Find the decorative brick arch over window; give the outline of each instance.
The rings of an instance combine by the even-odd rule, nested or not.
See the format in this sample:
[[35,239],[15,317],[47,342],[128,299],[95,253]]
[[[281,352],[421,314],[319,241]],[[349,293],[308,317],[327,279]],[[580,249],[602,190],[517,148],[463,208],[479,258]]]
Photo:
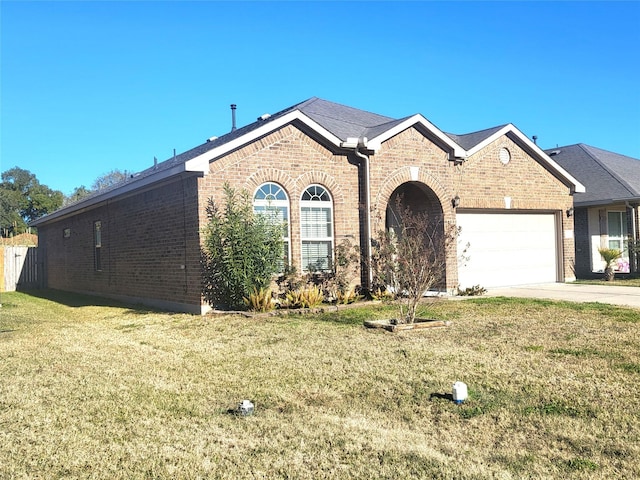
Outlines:
[[303,191],[300,201],[300,213],[302,270],[314,272],[321,271],[331,271],[333,267],[333,245],[334,241],[333,224],[333,202],[329,191],[321,185],[314,184],[309,186]]
[[274,223],[282,223],[283,245],[283,265],[289,265],[291,256],[290,251],[290,205],[288,196],[283,187],[276,183],[272,182],[266,182],[259,186],[256,190],[253,197],[253,204],[254,212],[260,214],[267,215],[272,219]]

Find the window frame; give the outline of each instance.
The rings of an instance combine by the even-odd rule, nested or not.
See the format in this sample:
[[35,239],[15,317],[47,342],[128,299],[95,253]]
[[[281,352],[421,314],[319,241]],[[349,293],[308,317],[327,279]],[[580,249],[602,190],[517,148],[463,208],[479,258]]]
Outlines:
[[[321,184],[311,184],[305,188],[300,197],[300,244],[301,250],[300,254],[301,268],[302,272],[319,273],[325,273],[333,271],[334,260],[335,228],[333,200],[330,190]],[[326,252],[327,265],[320,269],[312,270],[307,267],[312,264],[310,261],[310,255],[306,254],[306,266],[305,261],[305,244],[310,245],[315,244],[321,248],[322,244],[327,245],[327,254]],[[317,221],[313,222],[305,223],[305,217],[309,217],[304,213],[308,209],[319,209],[322,217],[326,216],[326,223]],[[324,224],[326,226],[328,235],[320,236],[305,235],[305,230],[316,230]],[[321,189],[323,193],[319,195],[317,189]],[[311,198],[305,200],[305,195],[309,195]],[[322,199],[326,194],[327,200]]]
[[94,269],[97,273],[102,271],[102,258],[101,254],[102,244],[102,230],[101,219],[93,222],[94,238]]
[[[628,237],[626,221],[626,211],[607,211],[607,244],[608,248],[616,248],[622,251],[626,251],[628,242]],[[611,219],[613,215],[618,216],[619,226],[620,226],[619,231],[612,235],[611,228]],[[610,242],[618,242],[618,246],[612,246]]]
[[[264,214],[257,209],[264,209],[264,213],[270,210],[281,211],[285,212],[282,217],[284,225],[282,238],[284,250],[283,253],[283,267],[280,273],[283,273],[286,267],[290,266],[291,262],[291,244],[290,215],[291,211],[289,197],[284,187],[276,182],[268,181],[258,186],[254,192],[252,199],[252,204],[254,213],[259,214]],[[264,198],[256,198],[260,192],[264,193]],[[278,194],[282,194],[283,198],[277,198]],[[275,218],[280,218],[277,214]],[[268,191],[264,188],[269,187]],[[267,198],[271,196],[275,198]]]

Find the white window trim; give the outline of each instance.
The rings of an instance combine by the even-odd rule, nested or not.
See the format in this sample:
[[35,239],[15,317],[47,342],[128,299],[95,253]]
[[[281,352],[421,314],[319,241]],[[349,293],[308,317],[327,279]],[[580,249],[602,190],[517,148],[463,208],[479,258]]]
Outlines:
[[[310,184],[305,189],[301,195],[300,200],[300,252],[301,270],[308,273],[307,265],[304,265],[303,250],[302,246],[305,241],[329,242],[329,264],[327,269],[322,271],[329,271],[333,268],[334,260],[334,247],[335,225],[334,217],[333,198],[329,189],[319,184]],[[303,234],[303,227],[302,212],[303,208],[328,208],[331,228],[331,235],[324,237],[305,237]],[[329,201],[307,200],[301,200],[305,193],[312,187],[317,187],[322,188],[329,198]]]
[[[621,246],[620,250],[622,251],[621,260],[628,263],[629,262],[628,245],[628,234],[626,220],[626,211],[618,210],[608,210],[607,213],[607,245],[610,249],[610,241],[619,241]],[[617,214],[620,218],[621,231],[620,234],[612,235],[609,229],[609,216],[612,214]]]
[[[270,181],[260,184],[255,190],[253,196],[253,208],[255,213],[256,207],[265,207],[286,208],[287,214],[286,225],[287,223],[286,238],[283,234],[282,240],[287,244],[287,266],[291,265],[291,233],[290,229],[291,219],[291,212],[289,196],[283,186],[275,182]],[[282,200],[256,199],[256,194],[267,185],[274,185],[280,189],[286,198]]]

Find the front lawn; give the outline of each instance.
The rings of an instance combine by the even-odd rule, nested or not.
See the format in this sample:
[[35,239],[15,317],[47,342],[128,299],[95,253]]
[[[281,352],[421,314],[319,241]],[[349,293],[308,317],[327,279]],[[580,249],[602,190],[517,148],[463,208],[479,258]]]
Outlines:
[[598,285],[621,286],[640,287],[640,276],[636,275],[627,275],[623,276],[617,275],[613,281],[607,281],[602,278],[582,279],[578,279],[575,283]]
[[[0,479],[50,478],[135,479],[205,478],[388,479],[413,478],[640,478],[640,310],[603,305],[497,298],[429,303],[429,316],[452,321],[451,327],[396,334],[363,328],[362,320],[394,316],[392,306],[376,305],[317,314],[251,318],[237,316],[201,317],[95,303],[93,298],[49,292],[39,298],[21,293],[2,294],[0,312]],[[459,407],[449,398],[456,379],[468,383],[470,399]],[[256,404],[255,415],[241,418],[231,412],[245,397]]]

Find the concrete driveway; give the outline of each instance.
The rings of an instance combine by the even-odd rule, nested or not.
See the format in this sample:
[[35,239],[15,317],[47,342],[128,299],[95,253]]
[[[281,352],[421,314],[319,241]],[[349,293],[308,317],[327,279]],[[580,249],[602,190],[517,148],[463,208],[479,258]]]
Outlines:
[[640,287],[577,284],[569,283],[553,283],[551,284],[543,284],[498,288],[490,288],[485,295],[492,297],[499,296],[514,297],[535,298],[581,302],[596,302],[640,308]]

